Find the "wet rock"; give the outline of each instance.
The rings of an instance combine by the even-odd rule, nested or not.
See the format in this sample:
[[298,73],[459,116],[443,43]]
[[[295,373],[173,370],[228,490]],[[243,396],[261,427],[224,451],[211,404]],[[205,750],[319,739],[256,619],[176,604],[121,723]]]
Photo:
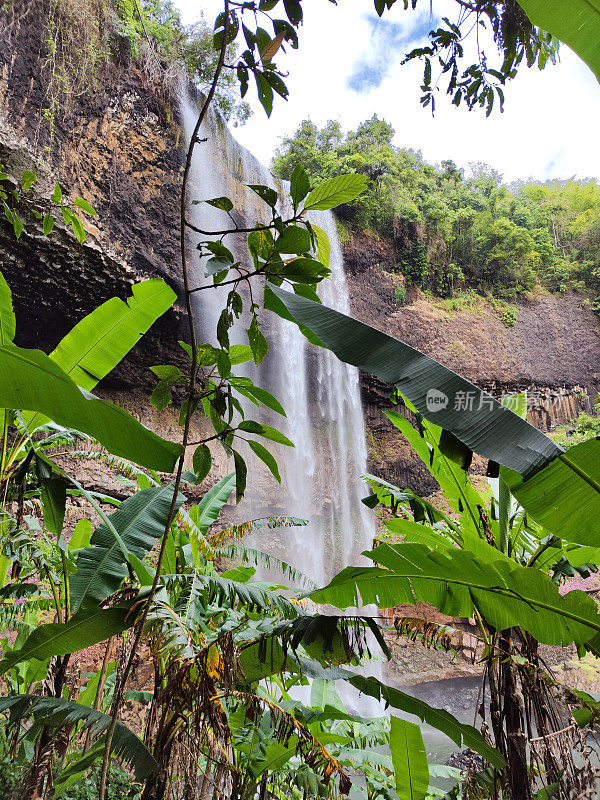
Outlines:
[[480,771],[486,767],[486,761],[482,756],[469,748],[468,748],[459,752],[452,754],[446,762],[446,766],[450,766],[459,769],[463,771],[476,772]]

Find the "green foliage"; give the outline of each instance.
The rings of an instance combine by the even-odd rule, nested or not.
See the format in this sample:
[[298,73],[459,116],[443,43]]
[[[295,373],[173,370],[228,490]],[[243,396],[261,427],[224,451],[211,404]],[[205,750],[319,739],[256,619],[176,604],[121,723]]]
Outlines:
[[[12,179],[4,170],[3,166],[0,162],[0,200],[5,218],[12,226],[17,241],[30,225],[37,233],[41,225],[43,236],[50,236],[55,226],[55,219],[51,211],[47,211],[43,214],[33,207],[33,188],[37,181],[37,174],[27,169],[23,170],[20,182],[17,188],[10,187]],[[80,216],[76,209],[92,216],[96,216],[96,211],[84,198],[75,198],[72,203],[64,198],[60,184],[56,183],[50,198],[51,203],[61,213],[66,227],[70,228],[80,244],[85,243],[86,233]]]
[[[210,83],[217,64],[217,55],[213,41],[213,30],[206,22],[202,14],[197,22],[186,26],[182,23],[179,11],[172,0],[139,0],[137,8],[132,0],[116,0],[123,32],[129,40],[133,54],[147,58],[147,34],[157,49],[163,63],[178,63],[194,84],[201,88]],[[237,97],[237,76],[233,70],[226,70],[222,76],[215,97],[215,105],[224,118],[236,125],[243,124],[252,114],[249,104]],[[238,48],[232,42],[227,49],[227,58],[235,62]]]
[[597,292],[600,288],[599,254],[600,250],[600,187],[591,180],[503,185],[502,176],[485,164],[472,164],[469,178],[449,160],[435,167],[425,163],[420,153],[393,145],[394,132],[389,124],[375,116],[344,136],[338,122],[328,122],[321,130],[309,120],[303,121],[293,136],[285,139],[274,160],[274,170],[286,180],[301,163],[312,185],[352,170],[368,179],[367,189],[355,201],[342,205],[337,212],[343,222],[357,228],[372,228],[380,235],[393,239],[397,255],[397,268],[411,283],[445,297],[466,288],[508,299],[531,290],[538,282],[555,291],[585,287]]
[[600,61],[595,43],[600,32],[600,13],[597,7],[581,0],[577,0],[569,6],[569,14],[565,14],[564,4],[556,0],[521,0],[520,5],[534,24],[538,25],[569,45],[590,67],[600,81]]
[[[142,785],[134,781],[129,773],[115,765],[110,768],[106,800],[139,800]],[[88,772],[68,787],[62,796],[62,800],[94,800],[98,797],[99,775],[99,766],[92,766]]]
[[549,435],[555,441],[562,447],[567,450],[589,439],[600,436],[600,418],[597,414],[593,415],[583,412],[573,421],[559,427]]
[[[523,11],[528,9],[528,3],[520,4],[495,1],[462,6],[455,24],[445,16],[439,28],[429,31],[429,44],[415,49],[406,55],[403,64],[417,58],[424,61],[421,103],[434,111],[438,85],[444,77],[447,81],[446,94],[452,97],[452,104],[459,107],[462,102],[471,110],[477,107],[484,108],[488,117],[491,113],[496,99],[501,112],[504,104],[504,88],[507,82],[514,78],[523,59],[530,68],[535,64],[542,70],[548,62],[556,63],[559,42],[548,31],[556,32],[552,27],[546,28],[547,15],[540,12],[537,28]],[[498,50],[499,60],[495,67],[490,66],[487,55],[477,41],[476,58],[469,66],[464,66],[465,53],[464,40],[473,29],[481,27],[491,30]],[[380,17],[386,7],[390,8],[397,0],[376,0],[375,6]],[[417,7],[417,0],[412,0],[412,8]],[[433,73],[437,67],[439,75]]]
[[399,800],[425,800],[428,793],[429,779],[429,772],[426,752],[421,732],[418,725],[408,722],[392,715],[391,720],[391,752],[398,796]]
[[[129,560],[131,554],[142,560],[163,534],[173,498],[172,485],[164,487],[155,487],[144,489],[122,503],[118,510],[110,516],[108,523],[102,523],[93,533],[89,546],[78,551],[75,574],[70,578],[70,595],[72,609],[98,604],[116,591],[131,571]],[[175,509],[179,509],[185,499],[181,494],[177,499]]]
[[[347,714],[330,681],[346,680],[361,691],[417,716],[481,753],[499,770],[506,762],[475,728],[375,680],[338,669],[338,664],[357,664],[368,650],[366,632],[389,654],[376,622],[371,618],[310,614],[269,582],[253,581],[254,569],[241,564],[219,575],[212,561],[247,529],[236,525],[214,538],[208,532],[235,488],[238,501],[245,490],[247,467],[234,439],[258,436],[286,447],[293,444],[275,428],[247,418],[238,396],[284,415],[277,399],[231,368],[251,360],[260,365],[268,350],[261,305],[237,292],[240,283],[260,275],[266,282],[265,305],[298,322],[311,339],[405,389],[427,417],[426,384],[464,393],[476,388],[408,347],[319,305],[314,287],[329,274],[329,246],[322,230],[307,220],[304,211],[344,205],[348,219],[395,223],[397,217],[417,225],[423,212],[434,235],[420,254],[431,262],[431,244],[452,234],[443,202],[422,182],[423,209],[398,188],[398,159],[389,125],[374,118],[343,140],[333,125],[327,135],[336,147],[347,146],[348,167],[313,180],[310,171],[295,165],[290,172],[293,214],[285,220],[278,210],[278,195],[270,186],[249,186],[269,207],[272,221],[249,230],[250,267],[241,266],[219,236],[249,231],[234,222],[230,230],[201,240],[199,250],[209,283],[190,290],[186,293],[229,284],[213,344],[180,344],[190,360],[188,372],[168,363],[153,368],[160,381],[153,400],[160,410],[187,394],[178,416],[186,439],[194,413],[209,421],[215,433],[196,444],[192,471],[183,473],[183,446],[166,442],[89,393],[174,298],[157,282],[158,300],[144,283],[128,302],[99,308],[49,356],[12,345],[15,327],[8,285],[0,281],[0,402],[2,406],[1,610],[16,638],[4,637],[1,667],[9,692],[0,705],[14,731],[10,746],[42,795],[53,788],[65,797],[105,750],[105,769],[112,751],[145,780],[144,796],[185,795],[202,780],[243,777],[238,798],[348,795],[347,763],[363,773],[368,798],[393,796],[388,758],[363,756],[369,745],[389,743],[399,797],[424,798],[428,781],[421,736],[413,725],[397,720],[391,728]],[[388,603],[423,599],[451,613],[481,615],[488,670],[495,665],[496,629],[521,626],[544,642],[577,643],[597,652],[600,626],[594,601],[578,592],[562,598],[545,571],[532,565],[544,553],[568,552],[557,538],[530,540],[540,528],[510,516],[509,485],[531,515],[573,534],[577,507],[594,509],[600,489],[594,441],[565,454],[517,416],[482,393],[489,414],[459,415],[435,409],[447,429],[429,430],[420,416],[418,432],[403,431],[441,481],[459,491],[449,499],[457,520],[412,493],[381,485],[374,492],[395,507],[407,502],[414,516],[403,532],[408,538],[429,522],[427,541],[379,547],[371,554],[379,566],[347,569],[313,597],[356,606],[358,583],[364,599]],[[249,4],[236,4],[217,17],[211,46],[222,62],[240,34],[247,46],[235,68],[244,96],[251,78],[268,116],[276,93],[285,99],[288,91],[273,60],[286,43],[295,48],[302,15],[301,0],[266,0],[260,8],[268,29],[240,24]],[[507,212],[494,174],[477,175],[487,220],[472,231],[472,253],[481,252],[511,293],[526,285],[547,254],[547,241]],[[94,495],[52,460],[52,448],[91,435],[110,449],[105,462],[126,473],[135,494],[124,501]],[[131,698],[151,701],[148,734],[153,753],[117,721],[133,656],[142,635],[147,637],[156,691]],[[170,3],[144,2],[137,31],[137,3],[123,0],[119,5],[135,45],[150,26],[165,54],[179,53],[178,18]],[[472,447],[523,474],[501,473],[497,524],[487,521],[466,478]],[[65,676],[72,655],[91,645],[116,637],[135,624],[122,649],[115,675],[107,656],[82,693]],[[199,484],[214,463],[206,442],[218,440],[236,468],[187,511],[179,511],[179,483]],[[516,37],[508,41],[502,25],[494,32],[506,56],[506,71],[532,52],[540,64],[553,55],[552,40],[538,32],[538,46],[531,45],[532,28],[522,21]],[[68,483],[103,519],[91,538],[89,521],[79,521],[69,547],[62,537]],[[491,108],[494,90],[476,70],[457,88]],[[431,274],[446,292],[461,278],[463,263],[454,258]],[[80,242],[85,234],[78,213],[64,203],[59,185],[51,198]],[[311,707],[294,700],[289,691],[307,676],[316,678]],[[449,48],[455,65],[460,31],[433,33],[434,47]],[[24,233],[16,194],[3,196],[16,238]],[[230,332],[246,310],[248,345],[231,345]],[[279,480],[277,463],[263,445],[251,438],[249,445]],[[80,757],[79,734],[104,735],[113,720],[117,726]],[[437,181],[436,174],[408,156],[403,166]],[[170,472],[178,461],[176,486],[163,486],[157,468]],[[32,419],[23,411],[49,417],[34,440]],[[558,512],[542,501],[547,486],[563,505]],[[228,197],[206,201],[228,213],[235,207]],[[40,498],[44,522],[24,511]],[[463,179],[447,164],[443,179],[458,185]],[[60,28],[55,19],[48,46],[58,48]],[[397,234],[422,245],[416,227]],[[24,172],[20,189],[30,191],[36,176]],[[504,650],[501,669],[511,668],[513,652]],[[269,520],[254,520],[246,528],[274,526]],[[85,200],[77,199],[73,207],[93,214]],[[379,14],[395,0],[375,0]],[[119,506],[109,517],[98,502]],[[175,775],[174,752],[186,775]],[[111,337],[109,319],[117,322],[118,338]],[[46,236],[53,227],[48,217],[41,220]],[[52,607],[55,621],[41,617]],[[286,517],[281,525],[303,523]],[[273,560],[286,575],[294,572]],[[280,290],[285,281],[295,293]]]
[[[89,729],[95,739],[108,728],[111,719],[108,715],[75,702],[52,697],[38,697],[31,695],[11,695],[0,699],[0,712],[9,712],[9,725],[13,725],[26,717],[34,717],[38,725],[53,727],[61,727],[68,724],[82,723],[82,730]],[[156,765],[150,753],[141,740],[124,725],[118,722],[112,745],[112,752],[135,770],[136,778],[141,779],[145,777],[155,769]]]
[[0,676],[21,662],[33,659],[40,661],[59,655],[66,655],[86,648],[120,633],[133,625],[136,617],[132,611],[133,604],[131,602],[105,609],[96,607],[74,614],[66,623],[49,623],[36,628],[19,647],[6,654],[0,664]]
[[181,450],[179,445],[163,440],[117,406],[88,394],[83,394],[75,382],[50,358],[40,351],[19,348],[14,345],[0,346],[0,366],[4,379],[0,387],[0,406],[5,409],[20,408],[39,413],[61,424],[92,435],[116,455],[129,456],[142,465],[152,469],[171,470]]
[[394,290],[394,294],[393,296],[394,302],[399,304],[403,304],[406,298],[406,286],[397,286]]
[[500,556],[494,561],[481,560],[467,550],[453,549],[431,551],[427,546],[418,544],[382,545],[367,554],[379,566],[370,568],[348,567],[337,575],[327,587],[311,595],[315,602],[329,604],[342,608],[374,603],[383,608],[419,601],[428,602],[449,616],[474,616],[475,608],[495,631],[519,626],[530,632],[538,641],[552,645],[576,644],[587,648],[596,654],[600,653],[600,619],[595,602],[583,592],[571,592],[561,597],[555,584],[538,570],[512,565]]
[[517,320],[519,310],[517,306],[510,304],[503,300],[488,296],[488,301],[494,308],[503,324],[507,327],[513,327]]

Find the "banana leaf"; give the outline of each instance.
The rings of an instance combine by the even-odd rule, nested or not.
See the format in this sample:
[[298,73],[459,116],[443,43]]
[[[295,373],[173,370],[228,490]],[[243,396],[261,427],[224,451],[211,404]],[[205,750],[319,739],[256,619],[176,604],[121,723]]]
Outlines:
[[600,81],[600,49],[598,45],[600,38],[600,6],[596,0],[531,0],[519,0],[519,4],[533,23],[542,29],[551,33],[575,51],[592,70]]
[[382,608],[390,608],[404,603],[427,602],[450,616],[472,616],[476,607],[488,626],[501,631],[516,626],[528,631],[543,644],[567,646],[574,643],[596,653],[600,652],[600,617],[596,603],[585,592],[573,591],[561,597],[556,585],[537,568],[521,567],[502,557],[495,561],[479,558],[467,551],[454,548],[433,551],[421,544],[402,544],[397,546],[382,545],[364,554],[377,563],[377,567],[347,567],[334,577],[328,586],[310,595],[313,601],[342,608],[353,607],[374,603]]
[[564,451],[541,432],[473,384],[414,348],[346,315],[304,297],[268,285],[265,289],[265,305],[276,311],[277,304],[270,300],[274,295],[298,324],[308,329],[341,360],[372,374],[393,385],[410,400],[423,416],[453,434],[472,450],[527,477],[542,468]]
[[[49,357],[81,388],[90,391],[122,360],[157,319],[168,310],[176,299],[176,294],[163,280],[156,278],[132,285],[132,296],[125,302],[117,297],[111,298],[83,318],[61,341]],[[23,421],[31,432],[47,422],[47,418],[40,414],[31,413],[23,415]]]
[[[141,561],[163,535],[173,496],[173,485],[162,487],[150,487],[135,494],[123,502],[109,518],[120,539],[117,539],[106,523],[99,525],[92,535],[89,546],[79,551],[76,564],[77,570],[70,578],[71,603],[74,610],[86,605],[97,604],[115,592],[129,572],[123,550],[134,555]],[[179,493],[175,506],[175,514],[186,498]]]
[[418,725],[391,715],[390,748],[394,771],[398,800],[425,800],[428,793],[429,779],[429,771],[427,757],[422,735]]
[[19,649],[7,653],[0,663],[0,675],[4,674],[15,665],[31,659],[43,660],[54,656],[70,654],[94,645],[122,632],[134,624],[136,617],[134,610],[135,599],[110,608],[95,608],[82,610],[75,614],[65,623],[50,623],[36,628],[27,638]]
[[[9,711],[9,723],[13,724],[31,716],[37,725],[59,728],[67,724],[82,723],[82,731],[89,730],[95,740],[110,726],[111,716],[76,702],[52,697],[40,697],[32,695],[10,695],[0,699],[0,712]],[[137,779],[142,780],[154,771],[157,765],[150,752],[136,734],[120,722],[117,722],[111,745],[111,753],[120,758],[133,769]],[[102,758],[103,748],[99,747],[95,749],[95,758]]]
[[600,543],[600,439],[595,438],[576,445],[535,475],[526,480],[513,470],[502,469],[500,475],[516,499],[532,518],[549,532],[567,541],[598,547]]
[[[508,408],[458,375],[417,350],[363,323],[308,299],[274,287],[266,287],[265,297],[273,311],[282,305],[299,326],[309,330],[342,360],[373,374],[394,385],[414,406],[421,415],[452,434],[470,449],[505,467],[501,475],[520,504],[537,522],[567,541],[597,546],[600,541],[600,441],[596,440],[579,445],[567,453],[550,439]],[[392,412],[389,416],[396,425],[398,420]]]
[[0,345],[10,344],[13,341],[16,329],[16,323],[15,316],[12,304],[12,296],[10,288],[7,283],[2,274],[0,272]]
[[176,294],[163,280],[156,278],[132,285],[132,295],[126,302],[116,297],[111,298],[82,319],[61,341],[50,356],[80,387],[90,391],[121,361],[157,319],[165,313],[176,300]]
[[126,458],[149,469],[171,472],[181,451],[181,445],[163,439],[140,423],[124,410],[81,389],[63,370],[41,351],[21,348],[10,344],[0,346],[0,409],[21,409],[39,412],[63,426],[90,434],[113,454]]

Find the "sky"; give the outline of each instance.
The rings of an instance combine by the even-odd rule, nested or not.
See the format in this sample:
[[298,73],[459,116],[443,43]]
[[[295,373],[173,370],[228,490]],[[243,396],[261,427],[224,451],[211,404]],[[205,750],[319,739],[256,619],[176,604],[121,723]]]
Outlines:
[[[422,0],[420,11],[404,11],[401,0],[380,20],[374,12],[372,0],[339,0],[337,5],[326,0],[305,0],[299,49],[276,59],[279,66],[290,73],[286,82],[291,94],[287,102],[276,96],[272,116],[268,121],[251,86],[247,96],[255,113],[245,125],[234,130],[234,137],[268,167],[283,137],[291,135],[306,117],[321,127],[328,119],[337,119],[345,130],[350,130],[375,113],[392,124],[396,132],[394,144],[419,150],[430,164],[449,158],[467,169],[469,162],[484,161],[499,170],[506,180],[587,177],[600,178],[600,85],[587,66],[563,44],[560,50],[560,63],[543,70],[522,68],[517,78],[506,88],[505,110],[486,119],[484,111],[454,107],[442,89],[438,94],[435,117],[419,104],[422,64],[399,65],[406,51],[425,43],[427,33],[444,14],[454,21],[458,6],[454,0],[434,0],[432,18],[429,3]],[[186,23],[198,20],[200,9],[211,25],[222,4],[217,0],[175,0]],[[491,66],[496,54],[493,45],[486,49]]]

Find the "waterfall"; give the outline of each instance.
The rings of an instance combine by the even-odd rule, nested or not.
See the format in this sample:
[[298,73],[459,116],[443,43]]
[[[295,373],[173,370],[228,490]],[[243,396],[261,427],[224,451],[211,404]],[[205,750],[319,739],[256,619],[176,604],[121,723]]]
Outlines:
[[[338,361],[330,351],[310,345],[295,325],[270,314],[267,337],[272,348],[260,368],[251,368],[246,374],[280,400],[288,416],[284,419],[270,414],[262,418],[280,429],[295,443],[295,447],[276,449],[283,485],[261,478],[258,486],[251,482],[258,471],[253,467],[249,472],[251,484],[241,505],[241,517],[247,518],[246,508],[259,509],[262,515],[276,514],[309,519],[308,527],[281,529],[267,544],[261,535],[253,543],[302,570],[321,585],[345,565],[361,563],[360,551],[371,547],[375,529],[371,515],[360,501],[366,492],[360,476],[366,471],[366,448],[357,369]],[[217,113],[207,114],[196,150],[190,178],[190,199],[204,200],[227,195],[233,202],[238,221],[247,227],[269,220],[269,207],[244,184],[264,184],[280,189],[273,175],[235,141]],[[331,279],[321,282],[318,292],[324,304],[348,314],[349,300],[340,242],[331,212],[314,212],[314,221],[327,232],[331,245]],[[228,289],[210,289],[194,294],[196,323],[200,340],[213,340],[217,319]],[[190,205],[191,221],[202,230],[223,230],[231,227],[231,220],[225,212],[204,204]],[[184,97],[181,108],[185,134],[188,142],[198,113],[195,103]],[[196,285],[207,282],[199,266],[195,242],[190,242],[190,263],[197,265],[193,278]],[[243,240],[229,234],[224,242],[239,258],[243,258]],[[245,342],[243,329],[235,341]]]

